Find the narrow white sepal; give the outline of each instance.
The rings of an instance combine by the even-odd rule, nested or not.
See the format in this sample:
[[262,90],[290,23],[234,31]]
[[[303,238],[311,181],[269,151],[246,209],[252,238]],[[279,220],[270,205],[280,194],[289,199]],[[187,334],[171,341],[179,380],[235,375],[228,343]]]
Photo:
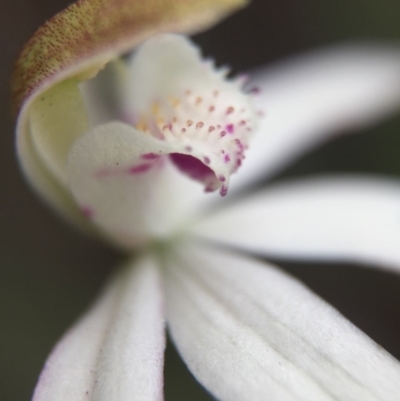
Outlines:
[[211,240],[232,245],[261,254],[289,259],[349,261],[384,267],[400,272],[400,186],[397,181],[372,177],[347,176],[342,178],[329,177],[296,181],[272,187],[228,207],[201,221],[191,230],[197,234]]
[[400,393],[400,364],[391,356],[326,303],[295,279],[269,264],[263,264],[236,254],[205,246],[185,244],[186,245],[166,260],[167,315],[172,336],[185,362],[200,382],[219,399],[225,401],[311,401],[397,401]]
[[164,324],[164,310],[159,273],[154,260],[149,257],[134,263],[117,274],[89,312],[71,329],[57,345],[46,362],[33,396],[33,401],[159,401],[163,399],[163,363],[165,343]]
[[343,131],[369,125],[381,119],[398,108],[400,103],[400,49],[396,46],[383,45],[384,44],[354,44],[318,51],[282,62],[277,65],[259,69],[250,75],[249,88],[255,88],[261,92],[254,98],[255,105],[266,114],[259,121],[258,131],[251,142],[239,174],[232,176],[232,190],[239,189],[259,179],[275,174],[306,152]]

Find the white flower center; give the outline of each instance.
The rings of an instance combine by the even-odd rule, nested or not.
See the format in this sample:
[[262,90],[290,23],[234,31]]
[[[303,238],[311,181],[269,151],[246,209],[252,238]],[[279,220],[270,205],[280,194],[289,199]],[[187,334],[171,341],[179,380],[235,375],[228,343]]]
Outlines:
[[174,232],[196,213],[202,190],[201,183],[207,191],[220,191],[221,196],[227,194],[230,176],[241,166],[256,121],[255,114],[249,97],[241,91],[241,81],[226,79],[224,72],[215,69],[212,64],[201,59],[198,49],[183,37],[174,35],[163,35],[154,38],[143,44],[133,56],[126,71],[122,112],[125,123],[113,121],[101,125],[97,125],[75,141],[68,155],[68,181],[72,192],[83,213],[115,242],[126,247],[139,247],[155,238],[164,238]]
[[253,108],[248,96],[241,92],[241,82],[225,79],[225,72],[216,70],[212,63],[201,60],[198,49],[183,37],[172,35],[162,35],[145,43],[133,57],[130,70],[131,77],[127,90],[126,113],[129,123],[139,130],[152,136],[157,139],[168,143],[170,158],[180,170],[194,179],[204,183],[206,192],[220,189],[220,194],[225,195],[228,189],[230,175],[236,171],[243,161],[245,151],[256,120]]

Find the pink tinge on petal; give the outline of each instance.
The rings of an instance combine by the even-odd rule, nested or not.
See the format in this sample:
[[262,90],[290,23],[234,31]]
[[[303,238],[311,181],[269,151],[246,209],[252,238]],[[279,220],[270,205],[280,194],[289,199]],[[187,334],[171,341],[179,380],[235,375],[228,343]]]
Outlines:
[[86,205],[81,207],[81,210],[84,216],[88,219],[92,219],[94,216],[94,209],[89,206]]
[[129,174],[139,174],[147,172],[153,167],[153,164],[141,164],[133,166],[129,169]]
[[94,177],[97,178],[101,179],[107,177],[118,174],[119,172],[119,171],[111,169],[112,168],[100,168],[95,172]]
[[154,160],[159,158],[160,156],[159,154],[151,153],[147,153],[142,155],[141,154],[141,158],[145,160]]

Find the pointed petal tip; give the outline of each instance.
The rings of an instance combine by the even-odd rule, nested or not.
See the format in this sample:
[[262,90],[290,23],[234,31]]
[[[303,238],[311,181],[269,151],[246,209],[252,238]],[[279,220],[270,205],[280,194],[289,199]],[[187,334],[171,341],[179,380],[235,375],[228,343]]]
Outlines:
[[260,118],[259,135],[255,135],[247,154],[247,158],[239,174],[233,178],[232,189],[240,190],[254,182],[275,175],[294,162],[302,155],[339,134],[355,132],[377,123],[399,109],[400,101],[400,48],[395,42],[366,42],[342,43],[293,56],[276,64],[260,68],[252,72],[247,88],[257,95],[253,98],[257,108],[266,112],[265,118]]
[[88,313],[69,331],[53,350],[45,365],[33,395],[33,401],[61,400],[66,401],[114,400],[132,400],[163,401],[163,369],[165,341],[163,297],[158,269],[153,259],[148,257],[139,260],[117,274]]

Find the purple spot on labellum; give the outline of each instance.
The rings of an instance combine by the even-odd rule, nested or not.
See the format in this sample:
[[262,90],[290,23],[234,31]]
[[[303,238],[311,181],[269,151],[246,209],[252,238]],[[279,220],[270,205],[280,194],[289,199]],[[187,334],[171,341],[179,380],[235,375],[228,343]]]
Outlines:
[[205,164],[209,165],[211,162],[210,158],[208,157],[204,157],[203,160]]
[[93,209],[88,206],[82,206],[81,209],[82,212],[85,217],[89,219],[92,219],[94,215],[94,213]]
[[143,154],[142,153],[141,158],[147,160],[152,160],[156,159],[160,157],[160,155],[153,153],[145,153],[147,154]]
[[150,170],[153,166],[152,164],[140,164],[135,166],[134,166],[129,169],[129,174],[139,174],[144,173]]
[[224,185],[223,185],[220,190],[220,195],[222,196],[226,196],[228,191],[228,187]]
[[190,152],[194,151],[192,150],[194,149],[190,146],[186,146],[185,149],[185,151]]
[[243,144],[239,139],[235,139],[235,142],[240,150],[241,151],[245,150],[244,149],[244,145]]
[[230,162],[231,158],[230,160],[230,156],[226,154],[224,157],[224,162],[226,163]]
[[226,130],[229,134],[233,134],[234,132],[234,126],[233,124],[230,124],[226,125]]
[[221,175],[219,176],[218,177],[219,181],[223,182],[227,181],[226,180],[225,176]]

